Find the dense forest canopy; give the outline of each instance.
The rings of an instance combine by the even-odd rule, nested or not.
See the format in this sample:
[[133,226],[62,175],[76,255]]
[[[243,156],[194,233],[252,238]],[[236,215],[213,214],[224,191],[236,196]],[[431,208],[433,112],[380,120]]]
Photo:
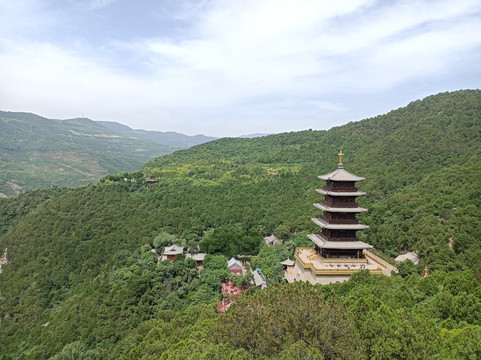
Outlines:
[[[384,115],[323,131],[307,131],[247,139],[220,139],[150,161],[134,173],[105,176],[99,183],[75,189],[53,188],[37,190],[0,201],[0,251],[7,252],[8,263],[2,266],[0,278],[0,354],[7,358],[36,359],[66,359],[68,354],[103,359],[203,359],[333,358],[420,359],[469,358],[481,354],[481,145],[481,90],[436,94]],[[283,274],[278,262],[291,255],[295,247],[306,245],[305,233],[318,230],[309,220],[320,213],[311,205],[322,198],[314,190],[324,185],[316,176],[334,170],[340,147],[346,155],[343,162],[347,171],[367,178],[358,187],[367,193],[358,203],[370,210],[359,219],[372,227],[359,236],[391,257],[408,250],[418,251],[421,260],[418,267],[408,261],[399,266],[400,274],[391,278],[361,272],[346,283],[323,286],[277,284]],[[261,257],[252,259],[252,265],[264,268],[270,288],[260,293],[251,288],[225,315],[216,314],[214,303],[220,299],[220,282],[228,277],[226,259],[241,252]],[[155,252],[173,243],[209,253],[204,268],[199,275],[191,258],[157,263]],[[319,327],[313,335],[300,321],[305,313],[317,315]],[[274,233],[285,241],[273,247],[263,246],[261,236]],[[325,333],[325,325],[342,323],[344,328]],[[426,278],[419,278],[426,265],[432,274]],[[325,312],[314,310],[312,303],[322,304]],[[271,323],[266,319],[285,319],[286,324]],[[144,179],[153,178],[159,182],[147,186]],[[292,325],[301,335],[288,331]]]

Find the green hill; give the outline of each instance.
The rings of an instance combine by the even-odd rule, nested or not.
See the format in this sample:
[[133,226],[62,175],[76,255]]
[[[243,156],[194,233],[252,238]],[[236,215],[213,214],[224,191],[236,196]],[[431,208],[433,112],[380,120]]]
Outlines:
[[[0,281],[1,301],[0,354],[13,358],[34,359],[82,354],[91,358],[233,359],[282,358],[363,358],[416,359],[473,358],[480,354],[481,314],[481,90],[437,94],[381,116],[322,131],[306,131],[249,139],[221,139],[151,160],[136,173],[105,176],[99,183],[75,189],[47,188],[0,200],[0,251],[8,250]],[[326,286],[275,285],[279,269],[268,260],[285,257],[297,245],[302,244],[304,232],[315,230],[309,219],[319,213],[311,204],[320,198],[314,189],[323,185],[316,176],[333,170],[340,147],[346,155],[343,163],[348,171],[367,178],[359,187],[369,194],[358,201],[370,211],[360,219],[372,228],[362,233],[362,239],[391,256],[406,250],[417,250],[422,258],[418,267],[408,263],[400,266],[400,276],[387,278],[361,273],[346,283]],[[261,248],[261,258],[251,258],[253,266],[261,265],[269,278],[270,292],[251,291],[223,317],[215,314],[212,303],[220,299],[219,283],[225,276],[225,255],[257,249],[256,232],[266,235],[276,232],[286,238],[285,244]],[[175,240],[193,249],[199,246],[213,253],[206,261],[206,268],[198,279],[193,262],[180,260],[156,265],[152,247],[161,248]],[[433,275],[421,280],[419,274],[427,264]],[[144,178],[158,178],[157,184],[145,186]]]
[[159,144],[126,136],[107,129],[91,120],[80,118],[68,120],[52,120],[28,113],[0,112],[0,196],[10,196],[28,190],[50,186],[67,186],[71,187],[89,184],[97,181],[106,174],[133,171],[139,168],[145,161],[174,151],[182,147]]
[[169,131],[170,132],[151,131],[132,129],[127,126],[116,122],[104,121],[95,121],[99,124],[117,133],[130,137],[134,137],[143,140],[150,141],[162,145],[167,145],[182,148],[187,148],[207,142],[215,140],[216,138],[199,134],[199,135],[190,136],[175,132]]

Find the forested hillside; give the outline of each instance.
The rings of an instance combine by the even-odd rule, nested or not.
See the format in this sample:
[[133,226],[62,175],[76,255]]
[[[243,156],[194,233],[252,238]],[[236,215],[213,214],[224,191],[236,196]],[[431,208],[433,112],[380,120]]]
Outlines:
[[[77,357],[107,359],[366,359],[469,359],[481,355],[481,90],[437,94],[377,117],[322,131],[306,131],[249,139],[222,139],[170,154],[151,161],[124,181],[124,174],[105,176],[99,183],[75,189],[42,189],[0,201],[0,256],[7,250],[8,263],[3,265],[0,280],[1,303],[0,352],[5,358],[38,359]],[[407,250],[418,250],[421,260],[418,266],[408,262],[399,266],[400,274],[390,278],[361,272],[345,283],[322,286],[280,284],[280,262],[299,245],[305,245],[305,233],[316,229],[309,220],[320,213],[311,205],[322,197],[314,191],[324,184],[316,177],[335,169],[339,148],[345,153],[344,166],[348,171],[367,179],[358,186],[369,194],[359,199],[360,205],[370,210],[359,219],[372,227],[360,236],[390,257]],[[251,258],[252,265],[264,269],[270,288],[266,291],[249,290],[224,316],[216,313],[214,303],[220,299],[220,280],[227,278],[226,257],[240,253],[255,255],[258,250],[261,258]],[[159,262],[153,252],[173,243],[209,252],[199,277],[191,259]],[[260,236],[273,233],[285,241],[271,248],[260,244]],[[144,178],[158,178],[158,183],[147,186]],[[420,279],[426,265],[432,275]]]
[[171,131],[166,132],[132,129],[125,125],[116,122],[104,121],[97,121],[95,122],[117,133],[130,137],[134,137],[143,140],[151,141],[161,145],[167,145],[180,148],[187,148],[207,142],[217,139],[216,138],[203,135],[202,134],[191,136]]
[[149,141],[126,136],[108,129],[91,120],[82,118],[61,121],[48,119],[30,113],[0,112],[0,197],[15,195],[28,190],[50,186],[78,186],[96,182],[102,177],[110,173],[127,172],[136,170],[146,161],[162,155],[170,153],[186,146],[172,146],[168,144],[160,144]]

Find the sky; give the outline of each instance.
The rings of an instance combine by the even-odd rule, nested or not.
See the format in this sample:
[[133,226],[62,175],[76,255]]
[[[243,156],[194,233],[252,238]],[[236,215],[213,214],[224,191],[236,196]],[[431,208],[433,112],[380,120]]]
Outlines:
[[308,129],[321,130],[386,113],[414,101],[440,92],[481,88],[481,1],[477,0],[234,0],[196,0],[0,0],[0,110],[31,112],[48,118],[61,119],[85,117],[95,120],[117,121],[136,129],[179,132],[190,135],[199,134],[222,137],[259,133],[275,133]]

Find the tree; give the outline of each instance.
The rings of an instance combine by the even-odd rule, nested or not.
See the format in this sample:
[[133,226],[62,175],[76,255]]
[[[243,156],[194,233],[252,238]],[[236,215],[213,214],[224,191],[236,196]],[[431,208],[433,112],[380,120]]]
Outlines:
[[468,270],[460,272],[452,272],[448,274],[444,280],[443,287],[452,294],[456,295],[462,292],[471,293],[477,288],[481,286],[479,282],[476,278],[472,270]]
[[264,274],[268,279],[269,284],[280,282],[283,277],[283,267],[281,264],[282,261],[287,259],[291,254],[286,248],[284,244],[277,244],[272,246],[264,245],[262,246],[258,257],[251,258],[251,264],[253,268],[261,268]]
[[443,329],[442,334],[442,346],[438,354],[433,357],[433,359],[477,359],[481,358],[481,326],[467,326],[461,329],[448,330]]
[[451,315],[452,319],[459,321],[465,321],[471,324],[476,325],[481,325],[481,302],[479,299],[479,297],[473,294],[466,294],[465,292],[461,292],[461,293],[454,297],[452,302],[451,309]]
[[57,354],[50,358],[50,360],[94,360],[100,358],[97,352],[93,350],[88,349],[86,345],[79,341],[75,341],[67,345]]
[[298,282],[293,284],[280,284],[269,287],[267,290],[246,294],[231,307],[228,312],[217,321],[213,331],[214,338],[220,343],[227,342],[238,348],[244,348],[254,357],[263,356],[273,356],[277,357],[280,353],[299,341],[303,341],[311,348],[308,352],[315,349],[327,359],[360,359],[364,358],[362,346],[354,328],[353,319],[341,304],[331,300],[327,300],[318,287],[305,283]]
[[204,262],[204,267],[200,274],[201,282],[209,286],[212,290],[216,291],[220,290],[222,282],[228,277],[229,273],[227,266],[227,261],[225,257],[221,255],[206,255]]
[[157,260],[157,254],[154,253],[150,251],[149,251],[141,254],[141,258],[142,264],[144,264],[146,266],[153,266],[156,264]]
[[282,224],[277,226],[276,227],[274,230],[274,235],[279,239],[283,240],[287,240],[290,236],[290,230],[288,226]]
[[417,273],[417,268],[415,264],[409,259],[408,259],[404,261],[400,263],[399,263],[397,267],[399,271],[399,275],[403,277],[406,277]]
[[320,350],[316,348],[309,347],[304,341],[300,340],[293,344],[287,349],[283,350],[279,355],[278,360],[319,360],[325,359],[324,358]]
[[354,311],[357,325],[361,338],[365,344],[368,357],[375,359],[426,359],[437,353],[439,345],[439,335],[437,327],[432,319],[427,319],[407,309],[392,309],[382,303],[375,311],[365,311],[364,306],[358,307],[358,311]]
[[262,238],[261,234],[253,228],[246,230],[238,225],[227,225],[218,227],[211,231],[207,232],[199,243],[201,251],[211,254],[222,254],[229,258],[241,254],[252,255],[258,253]]
[[160,253],[164,247],[168,246],[173,244],[178,240],[176,236],[169,234],[168,232],[162,231],[153,239],[153,245],[157,252]]

